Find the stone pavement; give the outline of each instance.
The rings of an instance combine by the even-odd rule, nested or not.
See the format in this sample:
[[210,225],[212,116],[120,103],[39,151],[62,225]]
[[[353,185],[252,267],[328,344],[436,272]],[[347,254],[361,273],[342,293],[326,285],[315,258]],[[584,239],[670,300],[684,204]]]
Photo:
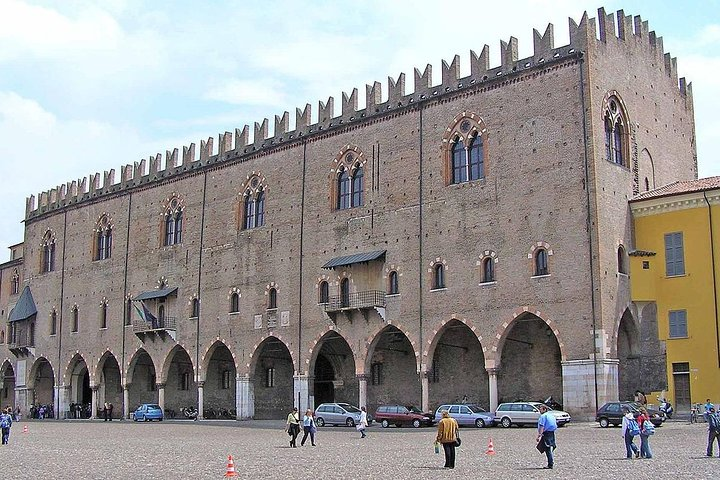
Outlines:
[[[675,479],[699,479],[716,477],[720,469],[720,458],[705,458],[706,424],[691,425],[684,422],[668,422],[650,439],[655,458],[648,460],[624,460],[624,447],[619,428],[600,429],[595,423],[572,424],[559,430],[557,435],[556,468],[552,471],[541,470],[545,458],[534,449],[535,430],[530,428],[462,428],[463,445],[458,452],[456,470],[442,470],[443,454],[433,454],[434,428],[383,428],[374,424],[368,431],[368,438],[361,440],[353,427],[324,427],[319,430],[316,447],[289,448],[289,437],[284,433],[282,422],[169,421],[144,424],[114,421],[22,421],[14,424],[9,445],[0,448],[0,479],[48,478],[56,479],[222,479],[225,472],[228,453],[232,454],[240,478],[376,479],[382,477],[397,479],[462,478],[476,476],[504,479],[538,478],[609,479],[652,479],[671,476]],[[491,435],[497,455],[484,455]],[[22,434],[24,424],[30,433]]]

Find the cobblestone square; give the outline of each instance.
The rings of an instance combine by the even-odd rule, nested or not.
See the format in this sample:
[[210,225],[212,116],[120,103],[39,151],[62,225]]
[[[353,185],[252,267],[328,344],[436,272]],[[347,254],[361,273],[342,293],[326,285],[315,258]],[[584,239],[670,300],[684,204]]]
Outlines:
[[[46,478],[51,479],[221,479],[225,473],[228,455],[233,455],[239,478],[259,478],[428,479],[477,476],[502,479],[535,478],[595,478],[614,479],[671,477],[693,479],[714,478],[720,470],[720,458],[705,458],[706,424],[692,425],[681,422],[668,422],[650,439],[654,458],[647,460],[624,460],[624,447],[619,428],[602,429],[593,423],[572,424],[559,430],[555,471],[543,471],[544,457],[534,449],[535,430],[531,428],[462,429],[463,446],[458,449],[457,466],[454,471],[443,470],[443,454],[433,454],[434,428],[383,428],[373,425],[366,439],[361,440],[355,429],[344,427],[325,427],[318,430],[317,447],[307,446],[291,449],[282,422],[166,422],[147,424],[115,421],[111,423],[82,421],[15,422],[9,445],[2,448],[2,479]],[[497,453],[494,457],[484,454],[491,436]],[[29,431],[23,434],[25,424]]]

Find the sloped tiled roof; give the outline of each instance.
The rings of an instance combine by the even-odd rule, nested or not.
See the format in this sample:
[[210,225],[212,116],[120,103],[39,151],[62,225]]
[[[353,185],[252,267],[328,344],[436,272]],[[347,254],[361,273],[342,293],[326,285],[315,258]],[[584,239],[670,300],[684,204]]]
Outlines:
[[387,250],[379,250],[370,252],[355,254],[347,256],[333,258],[321,267],[327,269],[359,263],[373,261],[384,256]]
[[687,181],[677,181],[655,189],[637,195],[629,200],[632,202],[687,193],[698,192],[720,188],[720,176],[716,176]]
[[25,286],[21,295],[17,303],[9,315],[9,322],[12,322],[24,320],[32,316],[37,314],[37,309],[31,292],[29,286]]

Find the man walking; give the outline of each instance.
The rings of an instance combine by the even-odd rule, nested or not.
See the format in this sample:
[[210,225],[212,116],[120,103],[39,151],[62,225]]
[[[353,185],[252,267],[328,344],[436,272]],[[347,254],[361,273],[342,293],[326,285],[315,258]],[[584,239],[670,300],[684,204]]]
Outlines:
[[451,418],[447,410],[442,410],[441,414],[442,418],[438,424],[438,431],[436,441],[437,442],[442,444],[445,456],[445,463],[444,468],[455,469],[455,458],[456,454],[455,449],[457,444],[458,434],[458,425],[455,419]]
[[718,455],[720,458],[720,415],[715,410],[714,406],[709,409],[707,414],[708,432],[708,441],[706,454],[708,457],[712,457],[714,444],[717,440],[718,446]]
[[545,453],[547,458],[547,466],[543,469],[553,469],[554,465],[554,459],[553,452],[556,447],[555,431],[557,430],[557,422],[555,416],[549,412],[549,408],[542,403],[539,407],[541,415],[538,421],[538,434],[537,438],[538,446],[537,445],[538,450]]
[[9,441],[10,429],[12,425],[11,407],[7,407],[7,409],[0,411],[0,426],[2,433],[2,445],[6,445]]

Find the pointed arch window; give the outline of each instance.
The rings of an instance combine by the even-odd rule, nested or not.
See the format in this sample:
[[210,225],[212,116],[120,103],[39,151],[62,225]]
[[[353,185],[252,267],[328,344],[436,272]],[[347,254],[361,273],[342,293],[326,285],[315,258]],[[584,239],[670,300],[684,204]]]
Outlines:
[[605,147],[605,154],[608,161],[627,167],[629,166],[629,129],[626,114],[618,97],[612,94],[607,100],[604,115]]
[[329,285],[327,281],[321,281],[319,287],[319,303],[321,304],[325,304],[329,303]]
[[239,311],[239,295],[236,291],[231,294],[230,301],[230,313],[238,313]]
[[191,318],[197,318],[199,317],[200,307],[200,303],[198,298],[193,298],[191,304]]
[[34,347],[35,341],[35,323],[31,322],[29,326],[28,338],[29,346]]
[[335,203],[334,207],[339,210],[354,208],[364,205],[364,175],[362,154],[356,154],[355,151],[349,151],[344,154],[337,160],[338,164],[336,172],[335,183],[333,189],[335,193]]
[[101,303],[100,320],[100,328],[102,329],[106,329],[107,327],[107,321],[108,307],[106,302]]
[[129,298],[126,300],[125,311],[125,325],[127,326],[132,324],[132,317],[133,307],[132,300],[133,299]]
[[76,333],[79,331],[79,310],[77,306],[72,307],[72,317],[71,332]]
[[108,215],[102,215],[98,221],[95,230],[95,251],[94,260],[103,260],[111,257],[112,245],[112,226]]
[[56,335],[57,331],[57,314],[55,310],[54,309],[51,313],[50,320],[50,335]]
[[495,281],[494,263],[494,259],[491,257],[487,257],[482,260],[482,283],[490,283]]
[[626,254],[624,246],[620,245],[617,252],[617,257],[618,273],[624,274],[628,273],[627,267],[627,263]]
[[254,196],[250,190],[247,191],[245,195],[244,206],[244,216],[243,229],[247,230],[259,227],[264,224],[264,210],[265,196],[264,192],[261,188]]
[[541,276],[549,274],[548,267],[548,254],[546,249],[541,248],[536,251],[534,259],[534,276]]
[[277,290],[274,288],[270,288],[269,292],[268,293],[268,310],[278,309],[277,308]]
[[42,250],[42,260],[41,271],[44,273],[51,272],[55,270],[55,240],[54,236],[51,231],[47,231],[44,236],[41,244]]
[[433,278],[432,289],[441,289],[446,288],[444,270],[444,265],[441,263],[436,265],[433,269]]
[[350,307],[350,282],[348,278],[343,278],[340,283],[340,287],[341,307]]
[[183,209],[178,198],[172,198],[165,213],[165,225],[164,246],[170,246],[182,243],[183,213]]
[[397,295],[399,292],[399,286],[398,275],[397,271],[391,271],[388,278],[388,294],[393,295]]
[[20,279],[19,270],[15,269],[14,268],[11,280],[11,295],[15,295],[19,293]]

